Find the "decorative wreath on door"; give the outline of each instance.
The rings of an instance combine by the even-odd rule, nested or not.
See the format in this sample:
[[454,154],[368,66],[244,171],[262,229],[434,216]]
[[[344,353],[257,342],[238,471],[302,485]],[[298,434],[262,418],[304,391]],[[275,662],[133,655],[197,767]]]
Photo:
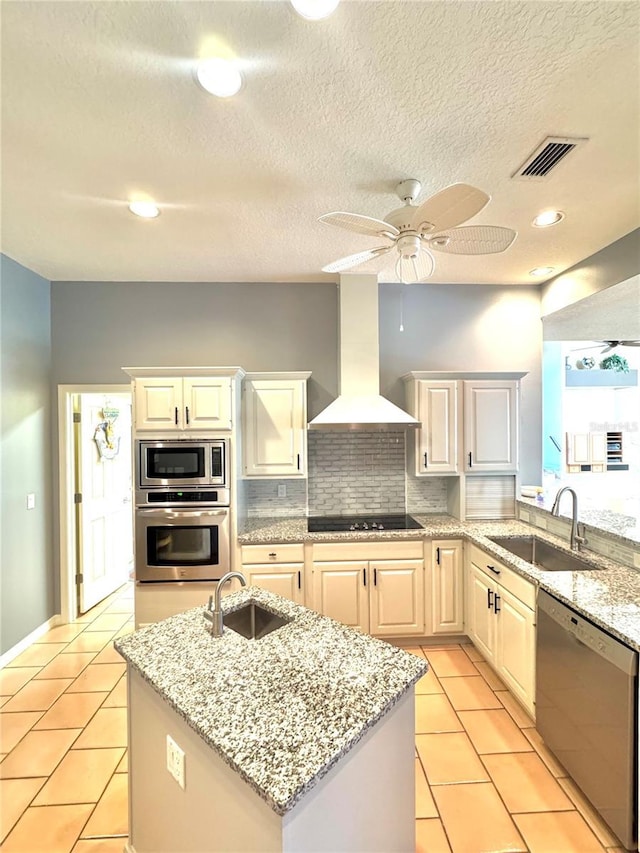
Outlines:
[[101,461],[107,461],[113,459],[119,453],[121,436],[115,434],[114,426],[119,414],[119,410],[115,408],[104,406],[100,414],[102,420],[97,426],[94,433],[94,440],[97,446]]

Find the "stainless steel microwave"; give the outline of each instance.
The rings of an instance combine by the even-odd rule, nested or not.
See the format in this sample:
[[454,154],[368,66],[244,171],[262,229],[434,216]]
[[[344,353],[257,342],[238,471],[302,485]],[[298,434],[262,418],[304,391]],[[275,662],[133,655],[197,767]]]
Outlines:
[[136,441],[135,452],[136,474],[136,490],[160,489],[183,490],[201,490],[215,487],[223,490],[229,486],[229,439],[203,440],[140,440]]

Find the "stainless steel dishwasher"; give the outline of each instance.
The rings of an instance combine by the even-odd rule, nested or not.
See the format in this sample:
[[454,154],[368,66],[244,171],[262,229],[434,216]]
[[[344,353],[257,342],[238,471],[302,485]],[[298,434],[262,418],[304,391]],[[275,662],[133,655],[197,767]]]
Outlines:
[[637,735],[638,653],[610,635],[541,589],[538,595],[538,613],[536,639],[536,726],[546,744],[627,849],[637,849],[637,789],[638,767]]

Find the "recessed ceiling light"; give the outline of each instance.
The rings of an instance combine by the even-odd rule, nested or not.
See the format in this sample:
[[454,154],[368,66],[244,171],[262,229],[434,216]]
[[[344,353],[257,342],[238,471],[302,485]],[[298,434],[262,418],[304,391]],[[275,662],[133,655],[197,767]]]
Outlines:
[[146,200],[139,200],[130,202],[129,209],[133,214],[143,218],[155,218],[159,215],[160,211],[158,207],[154,202]]
[[536,216],[532,222],[533,227],[547,227],[558,223],[564,219],[565,215],[562,211],[553,210],[549,210],[543,212]]
[[302,17],[309,20],[320,20],[329,16],[337,7],[339,0],[291,0],[292,5],[298,14]]
[[531,270],[529,274],[533,276],[539,277],[548,275],[552,273],[555,268],[548,266],[544,267],[538,267]]
[[231,97],[239,91],[242,85],[242,77],[239,70],[232,62],[219,58],[209,58],[199,62],[196,73],[197,78],[201,86],[210,93],[221,98]]

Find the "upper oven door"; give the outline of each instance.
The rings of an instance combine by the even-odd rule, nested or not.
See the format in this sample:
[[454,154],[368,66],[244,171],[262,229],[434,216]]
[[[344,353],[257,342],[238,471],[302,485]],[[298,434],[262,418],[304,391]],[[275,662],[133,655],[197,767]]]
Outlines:
[[210,444],[206,442],[158,442],[139,441],[137,457],[138,467],[138,488],[169,487],[189,487],[198,488],[211,485],[211,451]]

